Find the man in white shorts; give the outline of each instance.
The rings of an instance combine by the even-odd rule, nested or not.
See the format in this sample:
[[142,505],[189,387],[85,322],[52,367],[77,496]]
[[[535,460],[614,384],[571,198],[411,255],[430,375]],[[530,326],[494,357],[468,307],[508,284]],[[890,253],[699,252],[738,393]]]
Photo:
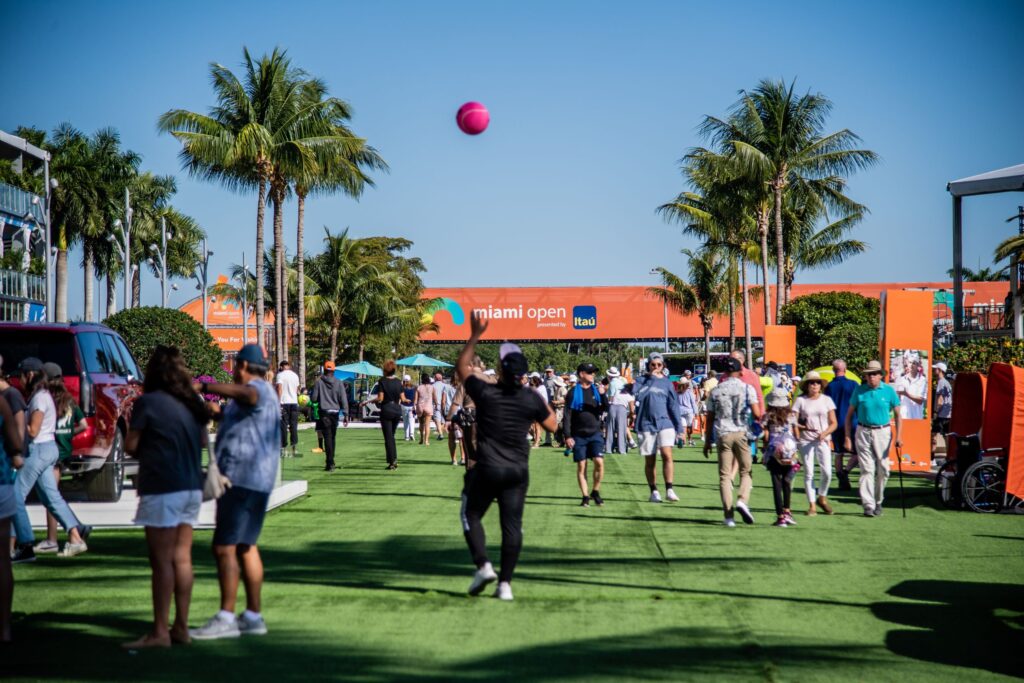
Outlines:
[[671,503],[679,500],[673,488],[674,465],[672,449],[678,435],[684,431],[680,417],[678,398],[672,381],[662,373],[664,362],[662,354],[654,352],[649,355],[647,367],[649,372],[636,382],[636,414],[635,423],[640,439],[640,452],[645,458],[645,474],[651,491],[650,502],[658,503],[662,502],[656,483],[656,456],[661,452],[666,491],[665,499]]

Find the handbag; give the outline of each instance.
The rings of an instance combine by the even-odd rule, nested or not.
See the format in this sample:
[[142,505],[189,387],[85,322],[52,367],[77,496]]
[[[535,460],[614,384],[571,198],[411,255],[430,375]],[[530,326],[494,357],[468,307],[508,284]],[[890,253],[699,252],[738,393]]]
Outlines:
[[215,457],[211,457],[207,470],[203,488],[203,501],[215,500],[220,498],[232,484],[226,476],[222,475],[217,464]]

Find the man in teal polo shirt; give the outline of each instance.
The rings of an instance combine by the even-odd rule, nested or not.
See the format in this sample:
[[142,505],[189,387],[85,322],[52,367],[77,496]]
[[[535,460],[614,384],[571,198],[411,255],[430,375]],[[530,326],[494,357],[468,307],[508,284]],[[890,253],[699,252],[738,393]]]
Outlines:
[[852,418],[857,416],[856,452],[861,470],[859,493],[866,517],[881,517],[885,486],[889,477],[890,464],[888,454],[893,439],[890,417],[895,421],[895,441],[897,448],[902,447],[902,422],[899,409],[900,401],[894,389],[882,381],[883,369],[879,362],[872,360],[862,372],[863,382],[853,393],[845,419],[845,450],[851,451]]

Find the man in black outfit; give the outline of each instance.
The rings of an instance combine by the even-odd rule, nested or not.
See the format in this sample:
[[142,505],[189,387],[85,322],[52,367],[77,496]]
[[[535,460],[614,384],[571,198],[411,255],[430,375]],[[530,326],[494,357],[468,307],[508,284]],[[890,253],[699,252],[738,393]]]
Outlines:
[[323,365],[323,373],[318,379],[314,386],[310,396],[310,400],[319,404],[320,417],[318,426],[324,437],[325,461],[325,471],[332,471],[336,470],[335,459],[335,446],[337,429],[340,420],[348,425],[348,411],[349,407],[344,383],[338,380],[334,375],[335,365],[333,361],[328,360]]
[[[458,358],[456,372],[476,406],[477,443],[474,461],[467,461],[466,484],[462,499],[462,519],[465,536],[477,570],[468,591],[470,595],[479,595],[487,585],[498,580],[495,597],[510,602],[513,598],[510,582],[522,545],[522,518],[529,481],[528,468],[530,445],[526,438],[533,423],[539,423],[550,433],[557,427],[555,415],[537,393],[523,386],[520,379],[528,373],[528,364],[519,347],[512,344],[502,344],[499,383],[489,383],[473,366],[476,345],[488,324],[474,312],[471,318],[471,336]],[[487,555],[482,518],[495,498],[498,502],[502,534],[500,575],[496,575]]]
[[[562,427],[567,448],[571,449],[577,469],[577,480],[582,495],[581,506],[588,507],[591,498],[598,507],[604,504],[600,489],[604,474],[603,456],[605,444],[601,426],[601,416],[608,411],[609,405],[605,384],[595,384],[596,366],[591,363],[582,363],[577,367],[578,383],[566,396]],[[587,469],[589,459],[594,461],[593,487],[588,494]]]

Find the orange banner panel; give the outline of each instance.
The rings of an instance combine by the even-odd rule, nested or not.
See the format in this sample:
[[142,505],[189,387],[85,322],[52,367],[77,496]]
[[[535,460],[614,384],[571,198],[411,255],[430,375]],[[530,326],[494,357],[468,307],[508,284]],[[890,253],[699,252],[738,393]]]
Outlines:
[[764,360],[766,364],[773,361],[782,366],[788,365],[791,377],[796,371],[796,327],[788,325],[770,325],[764,327]]
[[[882,363],[886,370],[886,380],[898,390],[913,396],[923,396],[924,404],[919,404],[906,397],[901,397],[902,432],[904,460],[901,465],[904,471],[931,471],[931,394],[933,293],[928,291],[886,290],[881,301]],[[897,468],[895,444],[890,453],[891,465]]]

